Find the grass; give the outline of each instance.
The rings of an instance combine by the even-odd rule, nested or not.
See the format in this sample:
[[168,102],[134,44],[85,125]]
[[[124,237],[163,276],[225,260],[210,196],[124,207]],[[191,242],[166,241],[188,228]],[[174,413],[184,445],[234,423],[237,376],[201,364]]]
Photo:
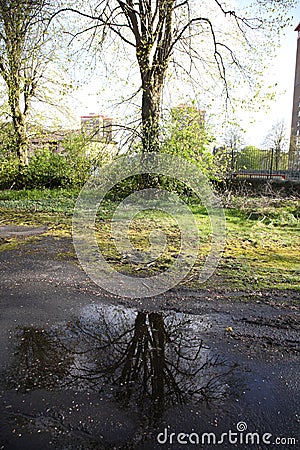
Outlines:
[[[300,289],[300,200],[235,197],[225,207],[227,235],[225,251],[216,272],[205,284],[206,288],[237,290],[281,289]],[[131,262],[131,252],[120,253],[116,245],[116,240],[111,233],[111,218],[116,206],[113,202],[105,202],[98,211],[96,226],[96,234],[99,247],[105,258],[119,270],[126,273],[132,273],[138,276],[155,274],[165,270],[173,264],[177,257],[180,249],[180,233],[176,221],[167,214],[157,211],[147,211],[140,213],[132,220],[128,229],[128,239],[137,250],[150,251],[149,234],[159,228],[167,237],[166,249],[161,254],[157,253],[152,260]],[[0,225],[9,224],[36,226],[47,223],[49,227],[48,234],[58,238],[67,236],[71,237],[72,216],[78,191],[63,190],[51,191],[47,190],[37,191],[5,191],[0,193]],[[184,283],[195,288],[204,288],[197,281],[202,266],[210,246],[210,221],[205,208],[195,205],[190,207],[195,217],[200,234],[200,251],[186,256],[196,256],[197,260]],[[2,241],[2,249],[14,248],[17,244],[16,239]]]

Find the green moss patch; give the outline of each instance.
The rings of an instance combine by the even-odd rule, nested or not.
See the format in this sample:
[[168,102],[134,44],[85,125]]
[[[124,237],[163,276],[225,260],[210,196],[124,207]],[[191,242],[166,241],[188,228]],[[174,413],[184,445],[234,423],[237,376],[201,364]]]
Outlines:
[[[300,280],[300,200],[292,200],[236,197],[224,208],[226,217],[226,245],[223,256],[215,273],[205,284],[205,288],[230,289],[288,289],[299,290]],[[118,270],[138,276],[151,276],[171,266],[177,258],[180,247],[180,232],[175,220],[166,214],[153,211],[145,211],[136,216],[128,228],[128,237],[133,247],[140,251],[149,251],[151,232],[159,230],[166,235],[166,248],[154,261],[132,263],[130,256],[119,252],[111,232],[111,218],[117,204],[107,201],[101,207],[97,214],[96,227],[96,236],[99,247],[105,258]],[[76,197],[76,192],[65,192],[61,191],[55,192],[43,191],[30,193],[0,193],[0,225],[22,225],[35,227],[48,224],[47,234],[58,238],[72,237],[72,218]],[[183,284],[203,288],[197,281],[210,247],[211,227],[207,212],[203,206],[191,205],[199,230],[200,249],[197,255],[185,255],[189,256],[197,256],[196,262]],[[12,249],[21,244],[17,239],[4,240],[0,241],[1,250]],[[74,259],[74,253],[58,255],[61,259]]]

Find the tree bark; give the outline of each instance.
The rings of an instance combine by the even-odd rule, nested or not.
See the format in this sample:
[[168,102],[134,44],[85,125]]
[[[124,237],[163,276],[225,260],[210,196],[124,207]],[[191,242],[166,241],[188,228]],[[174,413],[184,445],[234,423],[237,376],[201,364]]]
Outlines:
[[[143,152],[159,152],[159,130],[160,112],[162,92],[169,61],[172,45],[172,25],[174,0],[165,0],[156,3],[156,11],[160,20],[154,31],[153,26],[153,17],[151,11],[151,2],[148,0],[145,3],[139,2],[140,12],[139,18],[134,10],[124,8],[126,13],[134,35],[136,44],[136,55],[140,71],[142,86],[142,146]],[[148,12],[148,19],[144,9],[145,5]],[[144,26],[147,21],[148,26]],[[140,28],[138,25],[140,20]]]
[[159,152],[159,129],[160,111],[162,88],[162,84],[158,86],[154,84],[151,80],[147,81],[148,82],[144,82],[142,86],[143,91],[142,98],[142,147],[144,152]]
[[46,21],[42,22],[42,19],[47,19],[44,13],[50,4],[42,0],[28,0],[20,1],[12,0],[9,2],[0,0],[0,42],[1,46],[0,59],[0,75],[5,82],[8,96],[8,100],[14,132],[14,143],[19,160],[20,168],[24,166],[28,165],[28,154],[29,142],[27,134],[26,125],[27,114],[30,106],[30,101],[34,94],[35,86],[38,82],[42,72],[39,59],[43,54],[39,52],[41,47],[46,42],[44,39],[44,32],[47,26]]
[[20,111],[20,115],[19,112],[14,119],[16,136],[16,146],[18,157],[20,162],[20,166],[27,166],[28,164],[28,152],[29,144],[27,132],[26,127],[26,120],[23,114]]
[[20,100],[20,88],[18,85],[17,80],[11,80],[11,84],[9,86],[9,104],[11,111],[14,130],[15,136],[15,142],[16,150],[19,161],[20,166],[23,167],[28,165],[28,150],[29,144],[26,127],[26,115],[22,111],[19,104]]

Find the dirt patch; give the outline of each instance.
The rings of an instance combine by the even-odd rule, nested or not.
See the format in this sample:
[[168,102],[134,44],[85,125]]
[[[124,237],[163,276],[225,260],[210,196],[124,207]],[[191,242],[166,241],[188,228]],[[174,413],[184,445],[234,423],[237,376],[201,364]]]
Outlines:
[[30,236],[35,236],[40,235],[48,231],[48,226],[46,225],[38,227],[16,226],[12,225],[8,225],[6,226],[0,226],[0,236],[2,239],[5,238],[19,238],[23,239]]

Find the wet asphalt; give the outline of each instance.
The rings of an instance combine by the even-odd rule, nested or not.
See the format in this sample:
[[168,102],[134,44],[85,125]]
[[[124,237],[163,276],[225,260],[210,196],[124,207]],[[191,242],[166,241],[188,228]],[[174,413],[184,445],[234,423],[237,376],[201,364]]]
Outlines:
[[299,312],[295,306],[296,292],[225,293],[218,290],[197,292],[179,288],[155,298],[131,300],[115,297],[103,291],[90,280],[81,269],[72,253],[72,240],[41,236],[23,241],[17,249],[0,252],[1,281],[0,292],[0,397],[1,404],[0,449],[154,449],[158,448],[291,449],[299,448],[300,413],[299,408]]

